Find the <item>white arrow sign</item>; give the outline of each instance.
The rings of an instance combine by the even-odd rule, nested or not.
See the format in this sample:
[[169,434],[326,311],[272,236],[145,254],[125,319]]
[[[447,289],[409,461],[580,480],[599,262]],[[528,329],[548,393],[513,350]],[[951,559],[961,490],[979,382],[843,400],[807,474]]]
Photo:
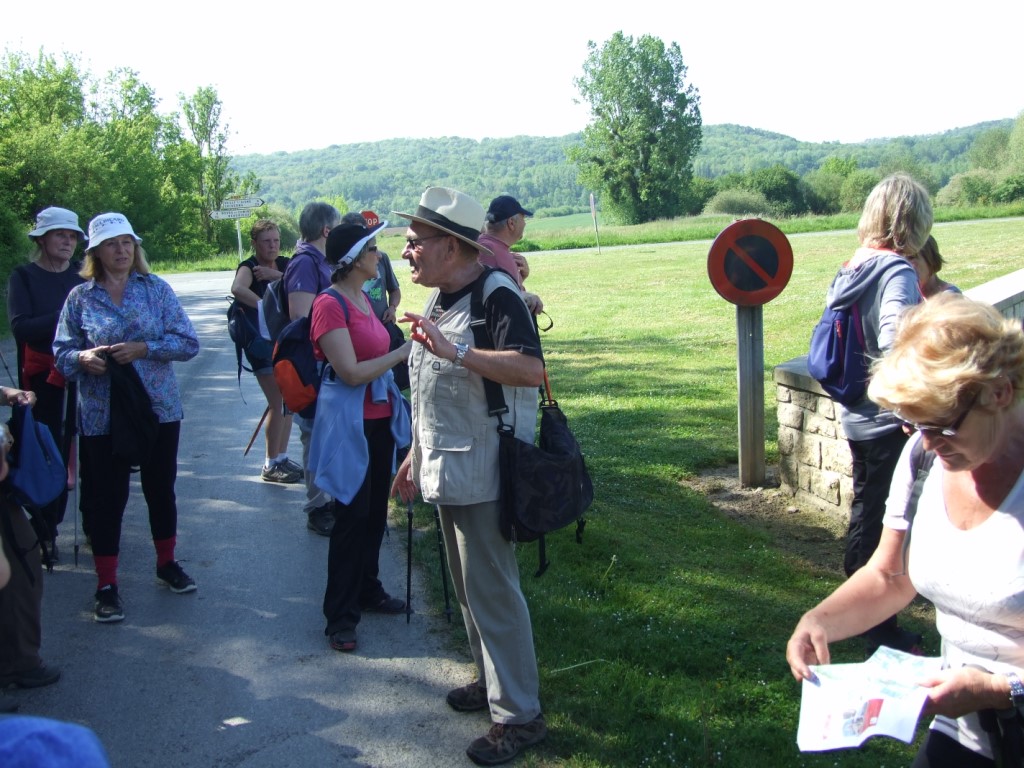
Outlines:
[[225,199],[221,205],[222,210],[245,208],[256,208],[264,205],[264,200],[256,197],[243,198]]
[[212,219],[216,220],[239,219],[248,217],[251,213],[251,209],[243,208],[237,209],[212,211],[210,215]]

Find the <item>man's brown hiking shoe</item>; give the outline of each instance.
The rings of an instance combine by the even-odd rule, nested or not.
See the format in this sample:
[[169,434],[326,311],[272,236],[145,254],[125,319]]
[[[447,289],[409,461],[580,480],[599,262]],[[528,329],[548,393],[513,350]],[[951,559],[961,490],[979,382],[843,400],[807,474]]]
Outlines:
[[449,691],[446,697],[447,702],[454,710],[462,712],[477,711],[488,707],[487,692],[485,687],[479,684],[479,680],[467,685]]
[[519,725],[494,723],[486,735],[473,741],[467,749],[467,755],[475,764],[488,766],[502,764],[515,758],[524,749],[541,742],[547,736],[547,730],[543,714],[528,723]]

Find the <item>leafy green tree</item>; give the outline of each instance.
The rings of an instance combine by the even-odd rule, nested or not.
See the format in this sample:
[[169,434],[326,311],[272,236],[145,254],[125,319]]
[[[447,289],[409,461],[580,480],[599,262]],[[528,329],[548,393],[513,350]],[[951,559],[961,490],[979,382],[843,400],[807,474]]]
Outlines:
[[222,122],[222,105],[216,92],[212,87],[199,87],[190,98],[179,93],[179,101],[187,130],[198,152],[199,161],[194,190],[198,204],[202,230],[207,242],[211,244],[217,243],[216,229],[210,216],[211,212],[219,209],[224,199],[235,190],[239,182],[237,175],[230,168],[230,158],[227,153],[228,124]]
[[1005,170],[1010,173],[1024,173],[1024,113],[1021,113],[1015,121],[1011,130],[1007,143],[1007,159]]
[[84,187],[94,188],[103,163],[94,146],[94,132],[86,122],[83,92],[85,81],[73,59],[58,60],[41,52],[35,58],[24,53],[6,53],[0,63],[0,241],[8,245],[1,256],[5,261],[4,278],[10,265],[29,249],[25,226],[44,206],[57,205],[79,211],[88,210]]
[[968,155],[972,169],[985,169],[995,171],[1004,167],[1008,161],[1008,147],[1011,130],[1001,126],[984,132],[977,137],[971,146]]
[[840,193],[840,203],[843,211],[854,212],[861,210],[868,195],[877,183],[881,180],[882,176],[876,171],[864,169],[855,171],[849,174],[844,181]]
[[833,174],[843,179],[847,177],[858,168],[858,163],[856,159],[852,157],[847,157],[843,158],[836,156],[829,156],[823,160],[820,166],[820,170],[825,173]]
[[633,224],[677,215],[684,209],[692,174],[693,159],[701,143],[701,122],[698,89],[685,83],[686,69],[678,43],[665,44],[660,39],[646,34],[635,40],[618,31],[599,48],[592,40],[588,44],[589,54],[583,66],[583,75],[574,81],[583,99],[590,104],[592,121],[583,132],[583,143],[569,149],[569,158],[579,167],[579,181],[603,194],[603,206],[624,223]]
[[797,215],[806,212],[807,208],[804,198],[800,178],[794,173],[779,163],[770,167],[756,170],[750,173],[747,185],[749,189],[761,193],[769,202],[772,210],[776,215],[787,216]]
[[857,159],[850,157],[843,158],[834,155],[824,158],[819,168],[808,172],[803,178],[804,198],[811,212],[817,214],[833,214],[842,211],[841,193],[844,182],[858,167]]

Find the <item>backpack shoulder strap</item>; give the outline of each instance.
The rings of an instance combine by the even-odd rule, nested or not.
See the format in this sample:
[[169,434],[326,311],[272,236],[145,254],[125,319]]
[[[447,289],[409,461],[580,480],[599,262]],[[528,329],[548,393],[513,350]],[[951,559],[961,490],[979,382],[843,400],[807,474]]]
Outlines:
[[[481,349],[494,349],[494,345],[487,331],[484,303],[485,283],[494,269],[485,265],[482,274],[474,281],[470,301],[470,327],[473,334],[475,347]],[[498,429],[502,430],[504,426],[501,420],[501,414],[509,413],[501,385],[487,378],[482,378],[488,405],[488,413],[498,417],[499,424]]]
[[903,570],[906,574],[912,527],[925,482],[928,477],[935,458],[935,453],[925,449],[922,441],[918,440],[911,450],[910,456],[912,475],[914,481],[904,512],[904,517],[908,523],[902,547]]
[[322,293],[330,292],[335,297],[342,309],[347,324],[350,320],[349,310],[346,303],[340,293],[333,289],[333,287],[327,287]]

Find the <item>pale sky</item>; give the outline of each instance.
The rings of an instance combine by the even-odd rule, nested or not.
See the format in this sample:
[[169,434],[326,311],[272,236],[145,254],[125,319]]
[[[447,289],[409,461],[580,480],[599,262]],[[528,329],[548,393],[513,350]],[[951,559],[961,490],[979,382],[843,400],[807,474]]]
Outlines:
[[1020,49],[1024,4],[1018,0],[863,0],[857,2],[710,0],[697,4],[666,0],[592,0],[586,3],[528,0],[512,2],[396,0],[361,4],[315,0],[293,3],[179,0],[173,3],[149,4],[119,0],[98,4],[54,0],[5,3],[0,13],[0,49],[72,55],[97,78],[120,66],[132,69],[155,90],[165,113],[177,109],[179,92],[190,96],[199,86],[213,86],[222,101],[231,154],[290,151],[389,138],[559,136],[582,130],[590,117],[572,82],[582,71],[589,39],[601,44],[617,30],[634,37],[649,33],[680,45],[689,82],[699,89],[703,124],[736,123],[810,141],[860,142],[865,139],[935,133],[984,121],[1016,117],[1024,109]]

